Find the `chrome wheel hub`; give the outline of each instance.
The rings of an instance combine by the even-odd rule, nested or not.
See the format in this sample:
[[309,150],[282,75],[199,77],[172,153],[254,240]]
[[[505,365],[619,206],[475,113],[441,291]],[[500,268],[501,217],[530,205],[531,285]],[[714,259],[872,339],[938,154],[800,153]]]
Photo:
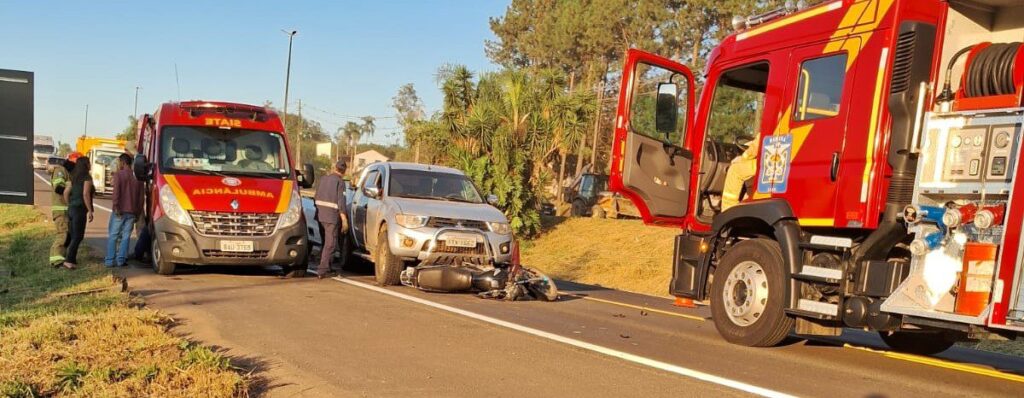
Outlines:
[[725,282],[722,300],[726,313],[732,322],[739,326],[748,326],[754,323],[761,317],[765,310],[769,293],[767,277],[762,267],[754,261],[744,261],[735,267],[728,275]]

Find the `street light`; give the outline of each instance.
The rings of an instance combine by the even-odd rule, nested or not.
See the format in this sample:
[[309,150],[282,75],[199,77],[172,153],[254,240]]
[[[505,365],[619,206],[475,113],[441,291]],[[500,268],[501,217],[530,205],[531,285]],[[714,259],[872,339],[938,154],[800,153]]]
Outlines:
[[140,88],[140,86],[136,86],[135,89],[134,109],[133,116],[137,118],[138,113],[137,109],[138,103],[138,95]]
[[[281,31],[289,36],[289,43],[287,60],[285,88],[283,109],[284,115],[284,121],[283,125],[286,136],[288,133],[287,128],[288,100],[290,77],[290,69],[292,50],[293,37],[297,34],[297,30],[292,30],[290,31],[282,29]],[[298,137],[296,137],[296,146],[298,147],[299,145]],[[301,152],[301,148],[298,148],[296,150]]]

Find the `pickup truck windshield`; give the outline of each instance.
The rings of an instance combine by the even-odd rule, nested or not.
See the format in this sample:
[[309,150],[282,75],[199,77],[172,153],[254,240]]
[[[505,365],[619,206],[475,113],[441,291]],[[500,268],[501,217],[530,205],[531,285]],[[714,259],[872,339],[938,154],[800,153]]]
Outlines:
[[395,197],[440,200],[474,203],[482,203],[481,197],[472,182],[464,175],[416,170],[392,170],[389,186],[389,195]]
[[274,132],[237,129],[228,130],[208,127],[170,126],[163,129],[160,138],[159,155],[161,171],[165,173],[180,173],[259,176],[280,178],[289,175],[289,163],[282,135]]

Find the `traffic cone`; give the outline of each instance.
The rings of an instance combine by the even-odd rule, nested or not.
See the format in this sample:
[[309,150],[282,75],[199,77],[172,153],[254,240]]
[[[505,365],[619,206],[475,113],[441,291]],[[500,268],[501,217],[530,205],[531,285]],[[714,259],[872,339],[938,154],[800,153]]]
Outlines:
[[693,300],[688,298],[676,297],[676,298],[673,304],[674,306],[686,308],[696,308],[696,305]]

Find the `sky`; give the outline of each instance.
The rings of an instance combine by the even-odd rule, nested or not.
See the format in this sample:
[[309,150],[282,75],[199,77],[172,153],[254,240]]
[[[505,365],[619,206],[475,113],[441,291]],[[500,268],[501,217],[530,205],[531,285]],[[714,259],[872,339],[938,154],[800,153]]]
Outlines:
[[[289,37],[280,30],[298,30],[293,42],[289,112],[294,112],[300,99],[303,104],[303,115],[320,122],[329,134],[354,117],[369,115],[378,117],[376,135],[363,142],[396,142],[397,125],[390,102],[401,85],[413,82],[429,114],[440,108],[442,99],[434,77],[438,67],[446,63],[461,63],[478,72],[499,69],[485,56],[484,41],[494,38],[487,19],[504,14],[508,0],[354,1],[88,1],[0,0],[0,68],[35,72],[35,134],[51,136],[59,141],[72,143],[86,129],[88,136],[114,136],[128,124],[138,86],[138,113],[152,113],[162,102],[193,99],[220,100],[257,104],[271,101],[276,107],[283,103]],[[175,64],[181,93],[175,79]]]

